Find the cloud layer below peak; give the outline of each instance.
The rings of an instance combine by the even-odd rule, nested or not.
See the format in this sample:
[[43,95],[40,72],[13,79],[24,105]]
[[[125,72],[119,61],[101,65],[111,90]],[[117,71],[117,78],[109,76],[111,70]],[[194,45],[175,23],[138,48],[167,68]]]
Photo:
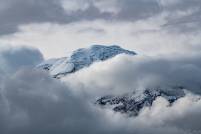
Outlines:
[[[133,133],[146,134],[158,134],[162,133],[167,134],[200,134],[201,128],[199,119],[201,112],[201,107],[199,83],[201,66],[199,60],[200,56],[192,56],[184,58],[180,57],[175,59],[161,57],[157,58],[141,56],[133,56],[119,55],[112,59],[104,62],[100,62],[78,72],[67,76],[61,81],[52,78],[45,72],[31,68],[22,68],[22,66],[28,67],[30,64],[19,62],[19,68],[15,70],[10,74],[0,78],[0,119],[0,130],[1,134],[26,133],[36,134],[41,133],[73,133],[77,134],[84,133],[98,133],[118,134],[122,133],[129,134]],[[144,88],[159,86],[169,88],[174,84],[183,85],[187,89],[186,96],[177,100],[171,107],[168,101],[161,97],[156,99],[151,107],[145,107],[137,117],[128,117],[123,114],[116,113],[108,109],[104,109],[97,107],[94,103],[95,98],[107,94],[114,93],[121,94],[127,92],[131,92],[136,89],[141,90]],[[29,49],[29,56],[40,57],[41,53],[35,53],[35,49]],[[9,64],[13,62],[12,58],[4,58]],[[13,50],[7,50],[2,53],[10,54]],[[20,52],[23,53],[28,50],[21,47]],[[10,57],[19,57],[22,55],[14,54]],[[28,58],[34,66],[35,60]],[[3,70],[8,74],[10,71]]]

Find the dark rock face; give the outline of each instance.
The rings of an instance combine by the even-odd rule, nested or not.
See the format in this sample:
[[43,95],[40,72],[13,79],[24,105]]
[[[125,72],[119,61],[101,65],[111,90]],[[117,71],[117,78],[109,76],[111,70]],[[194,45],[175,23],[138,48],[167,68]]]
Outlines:
[[102,97],[94,103],[100,106],[107,106],[112,107],[113,110],[117,112],[126,113],[130,115],[131,116],[137,116],[140,111],[143,107],[147,107],[152,106],[152,104],[156,98],[160,96],[164,98],[168,101],[169,101],[170,105],[176,101],[178,99],[184,96],[185,94],[183,90],[179,89],[171,90],[167,90],[167,91],[159,89],[157,90],[152,90],[148,89],[141,92],[140,93],[134,92],[132,93],[119,96],[106,96]]

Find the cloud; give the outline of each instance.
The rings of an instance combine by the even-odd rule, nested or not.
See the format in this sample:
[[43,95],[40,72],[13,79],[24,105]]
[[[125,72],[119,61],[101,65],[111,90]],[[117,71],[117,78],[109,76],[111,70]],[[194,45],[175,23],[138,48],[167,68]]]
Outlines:
[[158,3],[162,6],[167,7],[168,6],[172,6],[181,2],[183,1],[181,0],[158,0]]
[[2,49],[0,52],[0,61],[1,65],[0,70],[2,70],[4,72],[8,72],[12,73],[16,71],[21,68],[26,67],[33,67],[43,61],[43,56],[39,50],[34,48],[26,47],[15,47],[7,46],[3,48]]
[[136,56],[132,56],[120,55],[108,61],[96,63],[88,68],[82,70],[75,73],[76,74],[66,76],[63,80],[69,84],[66,85],[72,85],[74,90],[78,90],[78,93],[84,91],[97,97],[101,95],[116,94],[120,94],[148,88],[156,88],[169,89],[178,87],[182,87],[187,89],[195,93],[201,93],[200,87],[201,87],[200,79],[201,73],[200,55],[196,55],[183,57],[156,57],[142,56],[140,55]]
[[[153,107],[144,109],[137,118],[128,118],[120,114],[98,108],[91,103],[85,95],[76,95],[71,88],[60,82],[50,77],[44,72],[27,69],[22,69],[10,77],[5,78],[3,83],[1,83],[1,92],[0,115],[1,119],[0,121],[1,127],[0,132],[3,134],[22,133],[29,133],[33,134],[40,133],[74,133],[78,134],[83,133],[98,133],[118,134],[122,133],[129,134],[133,133],[146,134],[155,134],[159,133],[170,134],[188,134],[189,131],[193,131],[198,134],[200,130],[199,122],[196,126],[191,127],[187,125],[192,123],[193,119],[189,117],[196,116],[198,118],[200,115],[200,100],[195,101],[196,96],[182,98],[175,103],[173,107],[169,107],[166,101],[159,97],[154,103]],[[165,112],[162,114],[156,114],[161,111]],[[180,113],[176,112],[178,110],[182,110]],[[174,113],[174,118],[172,118],[172,113]],[[188,117],[192,120],[184,120],[188,118]],[[193,109],[189,109],[190,106]]]
[[200,45],[201,41],[200,37],[201,33],[200,31],[179,33],[173,30],[172,28],[168,29],[162,27],[166,22],[166,15],[162,15],[144,20],[133,22],[135,23],[123,22],[111,22],[99,20],[93,21],[82,21],[82,22],[65,25],[60,25],[48,23],[42,24],[32,24],[20,27],[21,32],[0,39],[0,42],[6,44],[11,44],[14,46],[18,46],[22,44],[26,44],[27,46],[36,47],[44,54],[45,58],[61,57],[66,55],[72,51],[78,48],[83,47],[87,47],[93,44],[116,44],[120,45],[125,48],[136,51],[136,52],[147,55],[174,55],[182,54],[186,55],[190,53],[194,54],[196,53],[200,53]]
[[[95,97],[100,96],[104,93],[125,92],[127,87],[131,91],[138,82],[145,86],[150,86],[146,83],[159,84],[163,85],[173,83],[176,78],[179,82],[183,81],[189,86],[188,91],[193,91],[191,83],[195,82],[200,73],[199,74],[200,65],[198,61],[200,57],[177,58],[174,60],[162,58],[155,58],[136,56],[131,57],[123,55],[118,56],[105,62],[100,62],[78,72],[67,76],[63,81],[51,78],[46,72],[30,68],[23,68],[19,67],[15,72],[0,78],[0,133],[5,134],[21,133],[22,134],[31,133],[29,134],[48,133],[52,134],[59,133],[73,133],[77,134],[86,133],[92,134],[95,133],[99,134],[103,133],[112,134],[119,134],[123,133],[128,134],[134,133],[143,134],[158,134],[162,133],[167,134],[199,134],[201,129],[200,120],[194,121],[200,117],[201,109],[200,95],[187,92],[186,96],[178,100],[170,107],[169,103],[163,98],[157,98],[152,107],[145,107],[140,113],[138,117],[128,117],[122,114],[116,113],[110,110],[99,108],[93,103]],[[162,79],[159,81],[154,81],[157,79],[151,79],[154,75]],[[20,58],[22,55],[15,55],[16,59]],[[23,66],[25,63],[19,62],[19,66]],[[189,70],[192,74],[190,78],[186,76],[189,75]],[[21,49],[22,53],[27,51],[27,49]],[[191,78],[193,80],[189,81],[185,81],[186,78],[189,80]],[[13,59],[11,58],[6,58],[7,61]],[[12,53],[13,49],[6,53]],[[33,51],[30,55],[36,55]],[[169,74],[167,79],[163,78]],[[172,76],[177,76],[174,80]],[[182,71],[182,77],[179,75]],[[181,68],[185,69],[180,72]],[[198,74],[195,76],[194,72]],[[111,91],[112,88],[116,90]],[[34,65],[35,61],[31,64]],[[165,83],[169,78],[170,80]]]
[[[116,114],[111,111],[104,111],[95,109],[88,104],[88,100],[82,96],[75,96],[70,92],[73,91],[61,83],[51,78],[46,74],[39,71],[33,70],[21,70],[11,78],[6,79],[2,85],[1,83],[1,108],[0,112],[1,122],[0,120],[1,127],[0,132],[3,134],[22,133],[29,133],[33,134],[40,133],[75,133],[79,134],[84,132],[89,134],[96,133],[131,133],[135,132],[144,133],[149,133],[143,130],[143,125],[138,125],[134,118],[130,120],[129,119],[120,115]],[[148,126],[147,129],[153,132],[163,132],[162,128],[154,130]],[[183,130],[169,130],[174,133]],[[135,127],[136,124],[139,128]]]
[[[169,0],[171,1],[163,0],[159,0],[159,3],[165,12],[168,14],[166,20],[167,18],[167,24],[164,26],[170,30],[176,31],[180,33],[187,32],[187,33],[192,32],[196,32],[201,30],[197,27],[200,27],[200,19],[201,19],[199,15],[197,15],[201,13],[201,2],[198,0],[194,0],[190,1],[186,0],[174,0],[176,1]],[[174,15],[173,13],[174,11]]]
[[[130,133],[145,134],[197,134],[201,133],[200,118],[201,109],[200,94],[201,80],[200,47],[200,22],[201,2],[197,0],[123,0],[77,0],[73,1],[67,0],[60,1],[50,0],[45,1],[33,0],[1,0],[0,13],[0,35],[8,35],[0,38],[1,43],[11,44],[15,47],[25,43],[27,46],[36,47],[40,50],[25,47],[15,48],[11,47],[0,51],[0,133],[5,134],[19,133],[23,134],[58,133],[73,133],[78,134],[83,133],[132,134]],[[65,55],[70,51],[80,47],[85,47],[92,44],[122,44],[126,48],[137,51],[141,55],[132,57],[121,55],[105,62],[100,62],[67,77],[60,81],[51,78],[47,73],[37,70],[31,68],[43,60],[43,56],[39,51],[43,52],[45,58]],[[152,107],[145,107],[140,113],[138,117],[129,118],[125,115],[97,107],[93,104],[96,98],[103,95],[114,94],[120,94],[137,90],[142,90],[146,88],[171,88],[175,86],[183,86],[187,91],[187,95],[179,99],[171,106],[165,99],[160,97],[155,100]]]
[[155,0],[148,1],[134,0],[136,1],[130,0],[122,1],[118,0],[114,0],[109,2],[104,0],[105,1],[83,0],[78,0],[74,1],[70,0],[57,0],[59,1],[51,0],[44,1],[34,0],[13,0],[15,1],[7,0],[2,0],[0,10],[1,10],[0,17],[3,18],[0,22],[1,27],[0,28],[1,30],[0,35],[5,35],[14,33],[18,31],[19,26],[28,24],[33,23],[47,23],[66,24],[74,22],[78,22],[84,20],[95,20],[99,19],[110,20],[119,20],[121,21],[136,20],[149,17],[160,12],[158,4]]
[[[119,124],[127,126],[129,130],[134,131],[140,133],[187,133],[192,133],[199,134],[201,131],[201,127],[197,121],[196,118],[200,116],[201,111],[200,106],[201,103],[200,92],[201,94],[199,78],[200,79],[201,68],[199,60],[201,55],[181,57],[157,57],[137,56],[133,56],[119,55],[112,59],[104,62],[100,62],[95,64],[88,68],[79,71],[74,74],[69,75],[65,77],[62,81],[63,81],[74,90],[74,92],[78,94],[82,94],[87,93],[89,99],[94,100],[98,97],[110,94],[121,94],[130,92],[134,91],[143,90],[147,88],[152,88],[154,89],[159,88],[171,90],[180,90],[178,89],[173,89],[176,87],[182,87],[187,89],[186,96],[178,100],[172,105],[168,102],[165,98],[159,97],[154,101],[153,106],[144,108],[140,113],[138,117],[134,118],[125,119],[120,116],[116,115],[117,117],[112,120],[121,120]],[[128,124],[136,125],[139,129],[129,125]],[[159,128],[153,131],[151,128]],[[147,131],[144,131],[143,128],[146,128]],[[190,93],[192,92],[196,94]]]
[[[1,133],[9,134],[12,133],[63,133],[67,132],[74,133],[79,133],[84,126],[84,122],[89,116],[86,112],[87,110],[81,104],[82,100],[78,102],[79,99],[74,99],[66,87],[51,78],[46,74],[42,72],[38,72],[34,70],[21,70],[11,78],[6,79],[1,87],[3,89],[1,93],[2,98],[1,99],[1,109],[2,114],[1,127]],[[76,123],[78,125],[78,129],[72,129]],[[83,118],[82,113],[84,116]]]
[[3,18],[0,22],[1,26],[0,28],[1,30],[0,34],[4,35],[16,32],[18,30],[18,26],[35,22],[48,22],[46,21],[55,22],[62,22],[67,21],[65,18],[65,14],[63,10],[60,6],[58,2],[56,2],[53,0],[42,1],[36,0],[13,0],[15,1],[9,0],[3,0],[0,2],[4,5],[2,9],[1,10],[0,17]]
[[[172,2],[165,0],[123,0],[112,0],[108,1],[104,0],[99,1],[87,0],[71,0],[57,1],[49,0],[42,2],[29,0],[23,3],[23,0],[5,1],[1,10],[2,17],[4,20],[0,21],[0,27],[4,28],[8,30],[14,27],[19,30],[13,34],[5,36],[1,36],[0,41],[3,44],[11,44],[15,46],[26,44],[27,46],[36,47],[43,53],[45,58],[61,57],[80,47],[87,47],[93,44],[116,44],[121,45],[125,48],[133,50],[145,55],[174,54],[179,54],[200,53],[201,34],[199,17],[200,11],[200,2],[197,0],[188,1],[184,0],[180,0]],[[66,4],[68,6],[64,8],[72,7],[67,3],[72,3],[77,8],[69,9],[63,9]],[[15,23],[12,25],[4,27],[4,24]],[[21,10],[14,11],[17,7]],[[19,17],[13,17],[14,15]]]
[[[110,16],[104,13],[100,13],[98,9],[96,7],[90,6],[86,11],[82,11],[76,10],[75,12],[71,13],[66,12],[64,7],[62,7],[62,3],[61,0],[56,1],[54,0],[41,1],[39,0],[13,0],[15,1],[7,0],[2,0],[1,3],[2,3],[0,9],[1,10],[0,17],[3,18],[0,22],[0,35],[5,35],[14,33],[18,31],[18,27],[22,25],[26,25],[32,23],[43,23],[47,22],[59,24],[66,24],[77,21],[85,19],[90,19],[88,20],[99,18],[103,18],[108,16]],[[71,4],[70,8],[73,5]]]
[[133,22],[146,19],[151,17],[158,16],[162,14],[166,14],[166,23],[165,27],[172,30],[177,29],[177,31],[190,31],[199,30],[196,28],[200,26],[200,19],[199,15],[201,11],[200,5],[201,5],[200,1],[196,0],[189,1],[187,0],[177,0],[173,1],[161,0],[123,0],[109,0],[111,1],[103,0],[65,0],[49,0],[45,1],[33,0],[13,0],[15,1],[7,0],[2,0],[0,8],[0,17],[3,18],[0,22],[0,35],[4,35],[11,34],[18,32],[20,26],[25,25],[36,23],[52,23],[61,25],[84,21],[92,21],[101,19],[110,22],[110,21],[121,22]]
[[[195,117],[199,117],[201,113],[200,104],[201,106],[200,96],[194,95],[196,94],[187,93],[187,94],[185,97],[181,98],[175,102],[171,107],[169,103],[165,98],[159,97],[154,101],[152,108],[144,108],[141,112],[138,118],[143,118],[144,120],[141,119],[141,121],[145,121],[148,117],[150,121],[150,122],[147,122],[147,125],[152,125],[148,123],[152,123],[157,126],[164,125],[174,127],[172,126],[176,126],[179,128],[184,130],[188,133],[193,133],[197,134],[201,132],[200,126],[197,121]],[[146,122],[142,122],[145,124],[146,124]],[[191,108],[188,107],[191,106]]]

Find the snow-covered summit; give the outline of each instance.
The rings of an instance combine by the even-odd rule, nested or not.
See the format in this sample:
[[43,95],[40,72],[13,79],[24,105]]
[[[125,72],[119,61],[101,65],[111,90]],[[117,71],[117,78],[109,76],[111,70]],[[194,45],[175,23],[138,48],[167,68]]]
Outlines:
[[125,54],[132,55],[136,55],[136,53],[135,52],[124,49],[116,45],[109,46],[99,45],[92,45],[91,47],[87,48],[81,48],[74,51],[67,57],[55,59],[51,59],[44,62],[38,65],[37,68],[42,68],[40,69],[48,70],[51,75],[55,77],[60,77],[69,73],[75,72],[81,69],[90,65],[95,62],[99,61],[103,61],[113,57],[119,54]]

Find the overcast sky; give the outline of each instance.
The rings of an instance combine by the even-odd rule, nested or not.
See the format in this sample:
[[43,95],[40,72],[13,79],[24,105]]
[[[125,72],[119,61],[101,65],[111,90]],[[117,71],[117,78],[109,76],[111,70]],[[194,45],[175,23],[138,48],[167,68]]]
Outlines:
[[[201,80],[201,0],[0,0],[0,134],[134,134],[201,134]],[[123,55],[119,55],[104,62],[98,62],[75,73],[70,74],[59,80],[53,78],[47,73],[34,67],[46,59],[57,57],[64,57],[77,48],[89,46],[95,44],[111,45],[115,44],[127,49],[135,51],[138,54],[134,56]],[[170,89],[175,86],[181,86],[185,87],[185,96],[177,100],[172,105],[164,97],[157,97],[152,106],[143,108],[136,117],[129,117],[124,114],[117,113],[110,109],[103,109],[94,105],[94,101],[99,97],[110,94],[121,94],[139,91],[149,88],[157,89],[158,87]]]
[[134,50],[139,53],[147,55],[170,54],[200,53],[201,33],[201,0],[47,0],[43,1],[39,0],[0,0],[0,42],[1,46],[6,45],[12,45],[16,46],[21,45],[36,47],[41,50],[45,57],[45,58],[56,57],[61,57],[74,50],[80,47],[85,47],[94,44],[116,44]]

